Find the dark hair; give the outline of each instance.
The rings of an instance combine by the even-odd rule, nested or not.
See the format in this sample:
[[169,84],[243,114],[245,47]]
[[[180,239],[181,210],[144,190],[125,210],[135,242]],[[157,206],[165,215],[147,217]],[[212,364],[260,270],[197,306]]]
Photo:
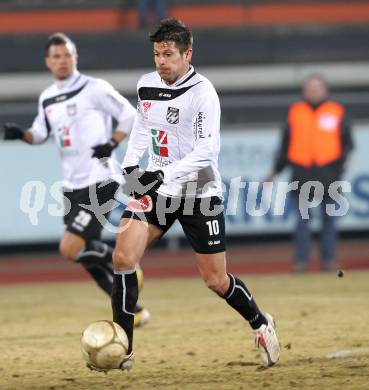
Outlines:
[[49,36],[46,44],[45,50],[46,48],[46,54],[48,54],[50,46],[55,45],[64,45],[68,44],[72,45],[73,49],[74,49],[74,53],[77,53],[76,45],[75,44],[68,36],[63,33],[59,32],[58,32]]
[[186,50],[192,47],[193,39],[191,31],[180,21],[176,19],[163,19],[160,23],[155,32],[150,34],[150,40],[152,43],[156,42],[171,41],[175,42],[176,47],[178,48],[181,54]]

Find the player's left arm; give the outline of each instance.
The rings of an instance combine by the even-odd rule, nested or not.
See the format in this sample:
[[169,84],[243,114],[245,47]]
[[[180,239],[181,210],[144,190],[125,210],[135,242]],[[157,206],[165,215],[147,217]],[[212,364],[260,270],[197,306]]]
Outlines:
[[111,116],[118,122],[117,126],[110,140],[106,143],[98,145],[93,147],[94,151],[92,157],[102,158],[105,157],[110,157],[112,152],[127,136],[131,132],[133,125],[136,111],[129,101],[117,91],[107,82],[99,80],[96,89],[96,94],[93,95],[97,105],[102,111]]

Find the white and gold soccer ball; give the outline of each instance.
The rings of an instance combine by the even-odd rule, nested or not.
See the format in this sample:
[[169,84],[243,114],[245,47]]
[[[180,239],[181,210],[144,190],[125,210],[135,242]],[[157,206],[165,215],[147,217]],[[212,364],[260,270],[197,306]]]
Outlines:
[[81,344],[82,353],[86,361],[89,368],[97,370],[106,371],[120,368],[127,354],[128,348],[128,339],[126,333],[117,323],[107,320],[101,320],[90,324],[82,333]]

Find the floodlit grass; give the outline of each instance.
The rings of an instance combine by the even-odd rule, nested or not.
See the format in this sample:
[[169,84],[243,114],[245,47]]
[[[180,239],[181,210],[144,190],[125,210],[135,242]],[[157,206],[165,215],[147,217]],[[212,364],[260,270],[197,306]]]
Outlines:
[[111,318],[110,302],[92,283],[76,284],[44,284],[0,287],[0,346],[0,389],[169,389],[188,390],[211,389],[274,389],[369,389],[369,333],[365,330],[369,320],[369,272],[348,272],[343,279],[333,274],[284,275],[242,277],[256,298],[260,307],[274,315],[282,348],[281,360],[278,365],[270,369],[261,368],[258,354],[254,348],[253,338],[247,323],[224,302],[205,288],[200,279],[174,279],[146,280],[141,299],[153,315],[151,323],[135,332],[136,365],[131,372],[112,371],[107,374],[91,372],[84,366],[79,344],[81,332],[92,321]]

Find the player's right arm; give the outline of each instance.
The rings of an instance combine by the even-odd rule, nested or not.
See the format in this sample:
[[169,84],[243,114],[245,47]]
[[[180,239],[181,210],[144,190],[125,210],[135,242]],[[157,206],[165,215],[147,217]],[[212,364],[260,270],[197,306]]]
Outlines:
[[5,123],[3,127],[4,131],[4,140],[21,140],[27,143],[31,144],[33,141],[33,137],[31,133],[27,130],[23,130],[22,127],[15,123],[7,122],[9,123]]
[[160,172],[139,172],[139,163],[145,151],[149,145],[148,143],[150,139],[141,111],[141,103],[138,99],[137,112],[129,139],[125,156],[121,165],[125,183],[123,187],[123,192],[131,196],[138,198],[151,191],[155,191],[162,184],[162,180],[156,175]]
[[135,118],[134,123],[131,134],[130,134],[126,153],[122,165],[123,169],[125,167],[138,165],[140,160],[148,146],[149,136],[139,109]]
[[3,127],[4,127],[4,140],[21,140],[26,143],[31,144],[40,144],[46,141],[49,135],[50,129],[50,124],[49,126],[42,104],[41,96],[38,105],[38,114],[33,123],[31,128],[27,129],[24,129],[19,125],[15,123],[5,123]]
[[[124,169],[128,167],[133,167],[138,166],[141,158],[148,147],[151,138],[146,127],[145,120],[144,120],[142,104],[140,99],[138,95],[137,109],[131,133],[130,134],[128,142],[127,149],[124,159],[121,166]],[[137,82],[137,93],[143,82],[144,76]]]

